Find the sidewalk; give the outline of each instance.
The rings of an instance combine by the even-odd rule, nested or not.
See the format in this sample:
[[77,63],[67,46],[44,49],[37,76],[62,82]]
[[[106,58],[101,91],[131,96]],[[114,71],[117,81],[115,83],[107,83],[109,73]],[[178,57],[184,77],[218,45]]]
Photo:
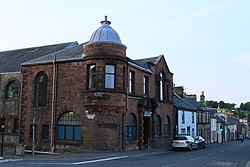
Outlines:
[[65,153],[63,154],[46,152],[40,153],[35,153],[34,157],[31,152],[25,152],[24,156],[17,156],[13,154],[8,154],[4,155],[3,159],[14,159],[33,160],[78,160],[76,159],[87,160],[100,159],[114,157],[129,156],[137,157],[155,154],[166,153],[169,151],[165,150],[155,150],[151,151],[145,150],[137,150],[133,151],[109,151],[97,152],[77,153]]

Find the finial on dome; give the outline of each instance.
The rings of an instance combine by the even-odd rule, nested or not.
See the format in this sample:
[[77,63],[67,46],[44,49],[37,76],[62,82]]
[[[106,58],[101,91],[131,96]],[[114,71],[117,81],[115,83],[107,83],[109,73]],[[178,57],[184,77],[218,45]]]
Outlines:
[[106,24],[110,25],[111,23],[111,22],[107,20],[107,16],[105,16],[105,20],[100,22],[102,25]]

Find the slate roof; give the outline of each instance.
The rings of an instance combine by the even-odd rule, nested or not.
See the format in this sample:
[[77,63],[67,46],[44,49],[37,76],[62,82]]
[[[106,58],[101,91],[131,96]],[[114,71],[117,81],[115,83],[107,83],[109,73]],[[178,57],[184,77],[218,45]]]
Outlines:
[[178,109],[181,109],[194,111],[197,110],[183,98],[182,98],[179,96],[174,92],[173,99],[174,106]]
[[36,47],[20,49],[16,50],[6,51],[0,52],[0,73],[4,73],[19,72],[21,71],[21,64],[28,61],[47,55],[51,53],[56,52],[62,50],[68,46],[71,45],[77,42],[70,42],[68,43],[64,43],[51,45]]
[[134,62],[135,63],[139,65],[144,68],[148,68],[148,63],[154,63],[159,56],[155,57],[154,57],[142,59],[133,60]]
[[55,59],[56,56],[56,62],[65,61],[82,60],[84,56],[83,50],[83,46],[85,43],[78,45],[78,43],[72,43],[72,44],[63,49],[56,52],[51,53],[47,55],[40,57],[36,59],[31,60],[22,64],[23,65],[30,65],[37,64],[52,63]]
[[190,97],[184,96],[183,99],[189,103],[191,105],[197,110],[204,111],[205,109],[202,105],[202,104],[191,98]]

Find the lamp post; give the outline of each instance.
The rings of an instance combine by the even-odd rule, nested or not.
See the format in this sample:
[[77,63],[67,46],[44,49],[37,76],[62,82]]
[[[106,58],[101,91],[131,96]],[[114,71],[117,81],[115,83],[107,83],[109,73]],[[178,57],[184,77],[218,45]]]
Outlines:
[[2,140],[1,145],[1,156],[3,159],[3,153],[4,139],[5,124],[5,118],[2,116],[1,115],[0,122],[0,131]]

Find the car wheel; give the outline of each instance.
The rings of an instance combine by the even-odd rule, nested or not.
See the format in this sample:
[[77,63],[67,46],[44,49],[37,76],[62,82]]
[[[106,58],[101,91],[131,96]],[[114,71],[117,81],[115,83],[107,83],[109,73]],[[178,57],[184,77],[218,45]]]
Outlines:
[[172,147],[172,151],[175,151],[177,149],[173,148]]
[[189,151],[192,151],[192,145],[190,145]]

